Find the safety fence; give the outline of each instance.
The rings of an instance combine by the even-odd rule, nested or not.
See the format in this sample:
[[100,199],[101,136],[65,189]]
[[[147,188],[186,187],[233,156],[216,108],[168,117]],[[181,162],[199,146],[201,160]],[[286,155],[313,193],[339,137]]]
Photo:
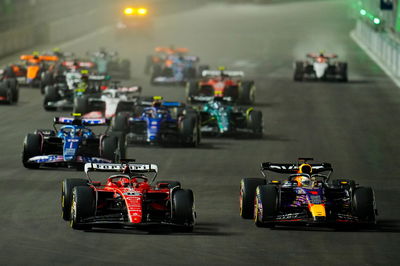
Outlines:
[[374,60],[384,68],[393,78],[400,79],[400,42],[388,33],[384,32],[377,31],[367,24],[361,21],[357,21],[356,26],[352,34],[361,45],[364,48],[366,48],[367,52],[371,54]]

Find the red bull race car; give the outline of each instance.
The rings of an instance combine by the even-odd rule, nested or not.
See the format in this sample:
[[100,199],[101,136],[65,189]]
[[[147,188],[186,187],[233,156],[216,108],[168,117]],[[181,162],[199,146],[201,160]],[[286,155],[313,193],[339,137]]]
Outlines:
[[[155,181],[158,171],[158,166],[154,164],[142,164],[125,161],[120,164],[92,163],[87,163],[84,168],[88,179],[67,179],[63,181],[61,198],[62,216],[64,220],[68,221],[73,229],[86,230],[95,227],[108,227],[112,226],[127,227],[139,227],[155,225],[171,226],[180,231],[192,231],[195,223],[194,196],[192,190],[182,188],[179,181]],[[95,175],[99,176],[101,172],[112,173],[104,182],[94,181]],[[94,172],[93,177],[88,173]]]
[[[329,180],[333,170],[330,163],[307,163],[313,158],[299,158],[298,163],[276,163],[266,162],[261,164],[261,171],[265,178],[242,178],[240,188],[240,216],[245,219],[253,219],[257,227],[272,227],[276,225],[293,225],[298,224],[332,226],[345,225],[375,225],[377,213],[374,192],[371,187],[359,186],[354,180],[344,179]],[[266,172],[272,172],[285,175],[285,179],[270,178]]]

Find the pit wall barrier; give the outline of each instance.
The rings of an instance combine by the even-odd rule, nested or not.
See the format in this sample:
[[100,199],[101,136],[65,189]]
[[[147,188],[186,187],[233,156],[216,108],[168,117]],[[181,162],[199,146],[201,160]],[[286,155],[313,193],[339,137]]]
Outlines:
[[355,29],[351,32],[351,36],[362,49],[385,71],[393,80],[400,88],[400,40],[395,39],[395,37],[391,36],[389,33],[381,31],[377,31],[367,24],[361,21],[357,21]]

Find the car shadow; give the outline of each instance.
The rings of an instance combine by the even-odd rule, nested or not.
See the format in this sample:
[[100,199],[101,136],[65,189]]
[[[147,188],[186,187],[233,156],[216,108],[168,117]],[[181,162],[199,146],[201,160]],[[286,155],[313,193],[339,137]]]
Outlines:
[[350,225],[334,226],[330,227],[326,226],[296,226],[293,225],[289,226],[278,226],[271,228],[271,230],[294,231],[307,231],[330,232],[346,232],[375,233],[400,233],[400,220],[378,220],[376,225]]
[[177,236],[175,235],[196,236],[228,236],[237,235],[237,233],[224,231],[220,228],[226,228],[226,224],[212,223],[198,223],[194,226],[194,230],[191,232],[185,232],[176,227],[170,226],[150,226],[134,228],[94,228],[90,230],[86,230],[85,232],[90,233],[117,234],[146,235],[170,235]]

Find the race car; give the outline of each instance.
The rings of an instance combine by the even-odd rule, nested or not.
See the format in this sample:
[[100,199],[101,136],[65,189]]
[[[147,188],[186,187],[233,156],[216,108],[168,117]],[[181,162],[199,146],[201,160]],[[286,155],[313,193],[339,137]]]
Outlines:
[[65,110],[70,110],[74,109],[76,113],[85,113],[86,104],[88,97],[97,98],[101,97],[101,91],[107,87],[110,77],[102,75],[91,75],[87,73],[87,71],[78,72],[72,69],[71,71],[64,73],[65,79],[56,80],[54,84],[45,87],[45,93],[43,102],[43,106],[46,111]]
[[92,53],[87,53],[90,57],[90,61],[94,62],[97,67],[97,74],[102,75],[108,75],[115,79],[130,79],[130,69],[131,65],[128,59],[120,59],[117,52],[109,52],[104,48],[100,48],[100,50],[96,52]]
[[173,85],[184,85],[186,81],[197,78],[198,74],[203,70],[208,68],[208,66],[197,66],[200,57],[187,55],[188,49],[184,48],[164,47],[157,47],[155,50],[156,54],[147,57],[145,69],[145,74],[150,74],[150,80],[151,84],[156,85],[168,84]]
[[95,118],[103,117],[110,118],[114,117],[117,113],[126,110],[131,110],[138,100],[142,89],[140,86],[129,86],[131,87],[117,85],[120,83],[115,81],[114,81],[112,86],[106,87],[101,93],[100,97],[91,97],[90,94],[85,97],[81,97],[75,101],[74,112],[85,114],[82,116],[90,118],[90,117]]
[[25,54],[20,56],[20,59],[26,62],[26,79],[24,83],[25,84],[32,87],[41,87],[42,75],[49,67],[52,63],[53,64],[60,59],[56,56],[52,55],[41,55],[37,52],[32,53],[34,54],[29,55]]
[[254,81],[248,80],[241,80],[244,76],[244,72],[240,71],[228,71],[221,67],[219,70],[206,70],[202,71],[202,79],[198,81],[193,80],[186,83],[186,98],[188,102],[200,102],[205,100],[208,101],[209,97],[231,97],[233,102],[243,104],[253,104],[255,100],[255,90],[256,90]]
[[256,137],[262,137],[263,133],[263,123],[262,112],[251,107],[249,108],[245,108],[232,105],[230,97],[209,97],[210,101],[200,107],[201,129],[202,134],[226,135],[247,134]]
[[156,96],[152,103],[143,101],[139,103],[129,112],[121,112],[115,117],[114,124],[112,128],[112,132],[123,132],[126,136],[127,142],[131,144],[133,143],[158,144],[164,145],[175,144],[180,144],[186,146],[197,146],[200,142],[201,138],[200,125],[200,121],[198,112],[192,108],[185,106],[183,103],[175,102],[162,101],[162,97]]
[[[81,168],[85,163],[89,162],[106,163],[117,162],[125,156],[125,149],[123,135],[113,134],[107,134],[110,121],[105,119],[83,119],[77,116],[72,117],[54,117],[54,130],[49,129],[41,130],[43,129],[36,130],[33,134],[29,134],[25,137],[23,146],[22,161],[24,167],[32,169],[39,168],[40,166],[53,167],[74,167]],[[108,126],[104,134],[96,135],[90,127],[95,126]],[[55,125],[62,125],[58,130]]]
[[41,93],[44,94],[46,86],[53,86],[56,84],[67,84],[67,73],[73,73],[77,72],[86,71],[90,73],[95,74],[97,70],[97,67],[95,63],[90,61],[86,61],[75,59],[72,60],[66,59],[56,63],[52,65],[42,74],[41,83]]
[[[190,232],[194,229],[196,216],[194,205],[194,196],[192,190],[182,188],[179,181],[155,181],[158,171],[158,166],[154,164],[142,164],[125,161],[120,164],[90,163],[85,164],[86,179],[65,179],[62,183],[61,205],[63,220],[69,221],[71,228],[79,230],[88,230],[94,227],[109,227],[113,226],[124,227],[147,227],[156,225],[165,226],[170,226],[179,231]],[[98,181],[101,172],[112,173],[105,182]],[[89,174],[94,171],[93,177]],[[96,174],[98,180],[94,180]]]
[[6,103],[9,104],[17,103],[19,98],[19,85],[15,77],[14,73],[10,67],[6,67],[5,69],[0,69],[0,102]]
[[117,24],[117,30],[123,32],[130,30],[142,30],[151,28],[153,24],[153,18],[149,13],[149,9],[143,6],[126,6],[120,13],[120,18]]
[[307,54],[308,60],[302,61],[296,61],[294,64],[294,81],[303,81],[304,79],[323,80],[335,80],[343,82],[348,82],[348,71],[347,62],[333,61],[331,60],[339,57],[335,54],[328,55],[321,52],[320,54],[312,53]]
[[[240,188],[240,216],[245,219],[254,219],[255,225],[261,227],[272,227],[276,225],[292,225],[299,224],[328,226],[347,225],[372,225],[376,223],[377,212],[374,193],[372,187],[359,186],[354,180],[346,179],[340,179],[330,180],[330,176],[333,170],[330,163],[308,163],[313,158],[299,158],[298,163],[276,163],[266,162],[261,164],[261,171],[265,178],[242,178]],[[287,176],[282,180],[268,177],[268,171]]]

